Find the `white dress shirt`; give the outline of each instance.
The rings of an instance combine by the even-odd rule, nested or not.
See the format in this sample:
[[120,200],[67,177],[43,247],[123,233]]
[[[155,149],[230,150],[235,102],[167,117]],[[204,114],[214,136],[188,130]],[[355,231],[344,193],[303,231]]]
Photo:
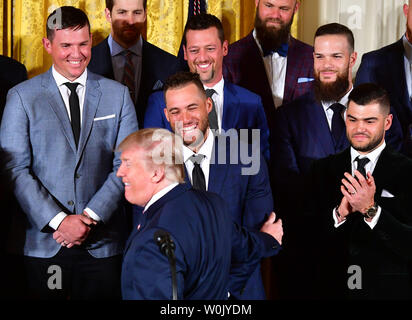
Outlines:
[[[80,112],[80,120],[82,124],[82,118],[84,103],[86,89],[87,73],[87,69],[76,79],[73,81],[69,80],[56,71],[53,64],[52,69],[52,75],[55,80],[60,92],[66,108],[69,119],[71,120],[69,97],[71,93],[69,89],[64,83],[69,82],[74,82],[79,84],[76,89],[79,98]],[[62,211],[57,214],[49,223],[49,226],[55,230],[57,230],[60,224],[67,215],[67,214]],[[84,211],[86,211],[91,218],[96,221],[101,221],[100,217],[92,210],[89,208],[85,208]]]
[[263,57],[263,51],[261,46],[256,36],[256,30],[253,30],[253,36],[262,55],[265,67],[266,72],[268,79],[272,92],[274,104],[276,108],[282,105],[283,101],[285,84],[287,65],[287,57],[280,56],[276,51],[271,55]]
[[[351,161],[352,175],[354,175],[354,172],[357,168],[358,162],[354,160],[359,156],[361,159],[366,157],[370,160],[365,166],[365,171],[366,173],[370,172],[372,175],[378,160],[382,152],[386,146],[386,144],[384,141],[383,144],[371,152],[366,155],[362,155],[357,151],[351,147],[350,151],[351,155]],[[369,226],[372,230],[375,227],[379,219],[381,212],[381,208],[379,205],[377,212],[370,222],[365,219],[364,220]],[[333,211],[333,218],[335,222],[335,227],[338,227],[343,224],[346,220],[339,223],[336,216],[336,208]]]
[[[204,155],[204,158],[200,164],[200,166],[205,176],[206,190],[208,190],[208,186],[210,167],[211,159],[213,150],[214,142],[214,137],[212,131],[208,128],[208,135],[206,140],[198,151],[197,154]],[[190,181],[193,185],[192,172],[194,168],[194,163],[189,159],[195,154],[192,150],[185,146],[183,146],[183,153],[184,161]]]
[[207,87],[209,86],[204,85],[204,89],[213,89],[216,91],[213,95],[212,98],[214,102],[217,115],[219,133],[221,133],[222,127],[223,110],[224,100],[224,80],[222,76],[222,79],[212,87]]
[[153,195],[151,199],[149,201],[144,208],[143,213],[144,213],[148,210],[150,206],[165,195],[179,184],[179,183],[175,182],[177,183],[173,183],[162,189]]

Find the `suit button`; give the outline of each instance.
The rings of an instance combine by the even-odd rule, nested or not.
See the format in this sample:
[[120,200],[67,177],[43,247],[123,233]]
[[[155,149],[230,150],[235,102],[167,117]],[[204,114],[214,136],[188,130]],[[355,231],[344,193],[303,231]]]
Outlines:
[[74,204],[75,203],[71,200],[66,203],[70,206],[73,206]]
[[76,173],[75,176],[76,179],[79,179],[80,178],[80,174]]

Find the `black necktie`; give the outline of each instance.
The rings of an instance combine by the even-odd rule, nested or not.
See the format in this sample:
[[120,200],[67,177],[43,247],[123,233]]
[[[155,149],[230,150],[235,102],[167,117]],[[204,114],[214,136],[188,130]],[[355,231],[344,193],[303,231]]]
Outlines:
[[205,156],[200,154],[198,155],[194,155],[189,158],[189,160],[193,162],[194,166],[192,173],[192,184],[193,188],[197,190],[206,191],[206,186],[205,177],[203,171],[200,166],[200,164],[203,160]]
[[345,130],[345,124],[342,115],[342,113],[345,108],[342,104],[338,103],[335,103],[330,106],[330,109],[332,109],[334,113],[332,119],[332,126],[331,130],[333,138],[334,138],[335,146],[338,144]]
[[212,98],[213,94],[217,92],[213,89],[206,89],[206,94],[208,98],[211,98],[212,102],[212,109],[210,113],[208,115],[209,123],[209,127],[212,129],[218,130],[218,125],[217,114],[215,104],[213,99]]
[[132,101],[135,101],[135,93],[134,95],[135,89],[135,70],[132,59],[133,55],[132,51],[126,50],[124,52],[123,50],[125,57],[125,61],[124,70],[123,81],[122,83],[128,87],[130,95],[132,99]]
[[366,179],[366,173],[365,166],[370,160],[370,159],[366,157],[364,158],[360,158],[358,157],[354,160],[358,163],[357,168],[357,169]]
[[70,108],[71,124],[73,133],[76,145],[77,148],[78,144],[80,133],[80,126],[81,128],[80,119],[80,111],[79,98],[77,94],[76,89],[79,84],[80,83],[75,83],[65,82],[67,83],[63,83],[69,88],[70,92],[69,101]]

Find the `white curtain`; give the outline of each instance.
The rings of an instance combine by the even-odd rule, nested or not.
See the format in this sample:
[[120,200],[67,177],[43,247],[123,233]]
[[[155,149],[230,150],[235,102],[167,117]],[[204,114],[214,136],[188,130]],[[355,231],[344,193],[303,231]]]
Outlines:
[[358,61],[353,71],[357,71],[363,53],[380,48],[396,41],[405,33],[406,27],[406,19],[403,13],[403,4],[408,2],[404,0],[303,0],[299,13],[300,20],[299,22],[298,37],[306,43],[313,44],[313,37],[316,30],[321,25],[333,22],[337,22],[345,25],[353,31],[355,39],[355,49],[358,53]]

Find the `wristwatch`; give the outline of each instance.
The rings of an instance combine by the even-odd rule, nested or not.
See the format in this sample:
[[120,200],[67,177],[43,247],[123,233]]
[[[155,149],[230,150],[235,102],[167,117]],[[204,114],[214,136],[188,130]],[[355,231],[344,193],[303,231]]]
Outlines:
[[378,210],[378,205],[377,207],[376,201],[373,205],[366,209],[365,216],[370,219],[372,219],[376,214]]

